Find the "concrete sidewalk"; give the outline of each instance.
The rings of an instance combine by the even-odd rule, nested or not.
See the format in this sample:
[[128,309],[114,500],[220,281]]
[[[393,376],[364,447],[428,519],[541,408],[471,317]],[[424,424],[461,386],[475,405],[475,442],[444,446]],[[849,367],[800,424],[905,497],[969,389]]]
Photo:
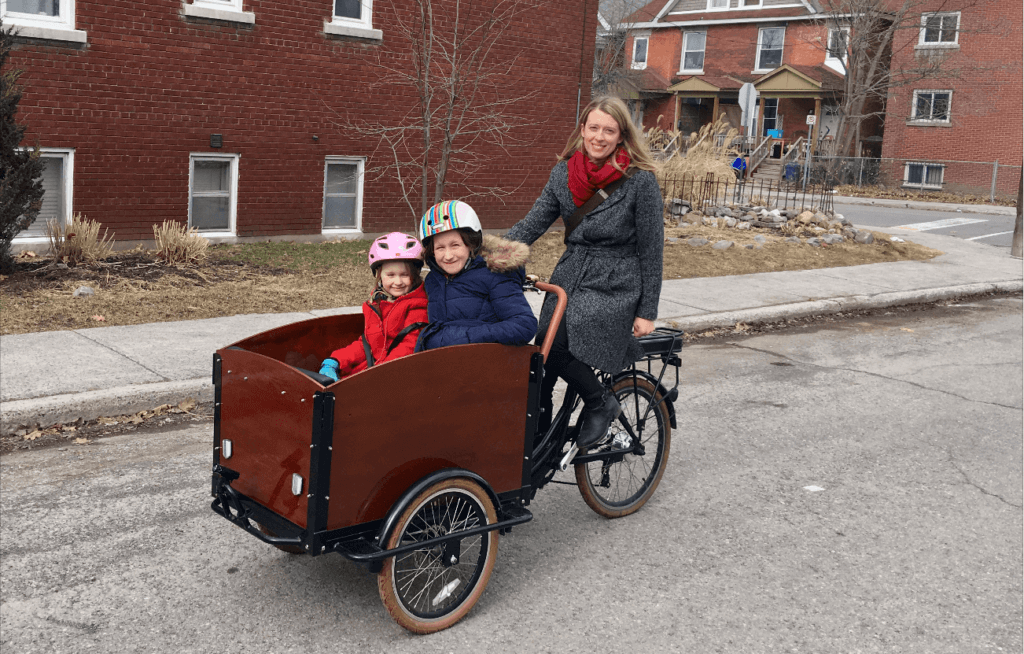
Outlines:
[[[213,353],[220,348],[267,329],[318,316],[359,312],[358,306],[301,313],[244,315],[210,319],[15,335],[0,337],[0,431],[7,434],[22,425],[47,425],[82,418],[128,414],[192,397],[204,402],[212,400],[211,367]],[[689,331],[744,322],[753,323],[817,314],[931,301],[994,291],[1022,292],[1024,275],[1022,261],[1008,256],[1003,250],[953,237],[920,233],[906,235],[900,229],[900,237],[946,252],[929,262],[894,262],[839,268],[665,281],[661,296],[659,323]],[[537,311],[541,296],[530,293],[531,302]]]

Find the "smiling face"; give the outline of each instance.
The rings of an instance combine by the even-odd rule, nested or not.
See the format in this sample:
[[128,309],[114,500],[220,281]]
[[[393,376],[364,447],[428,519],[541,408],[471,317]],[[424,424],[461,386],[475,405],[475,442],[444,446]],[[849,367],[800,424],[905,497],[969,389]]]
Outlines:
[[602,166],[624,140],[618,122],[610,115],[598,109],[593,109],[587,117],[586,123],[581,127],[581,131],[585,153],[595,165]]
[[455,275],[463,270],[470,255],[470,250],[463,240],[461,235],[456,231],[452,230],[434,236],[432,246],[434,259],[447,275]]
[[384,291],[390,295],[397,298],[407,293],[411,290],[412,282],[412,276],[410,272],[409,265],[404,262],[399,261],[385,262],[381,268],[380,273],[381,285]]

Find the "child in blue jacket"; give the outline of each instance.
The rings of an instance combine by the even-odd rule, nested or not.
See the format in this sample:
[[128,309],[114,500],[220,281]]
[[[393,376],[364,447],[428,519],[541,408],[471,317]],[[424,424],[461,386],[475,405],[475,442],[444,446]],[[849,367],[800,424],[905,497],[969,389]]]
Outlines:
[[460,201],[446,201],[433,206],[424,215],[419,224],[418,235],[423,244],[426,262],[431,271],[423,283],[428,297],[428,326],[421,331],[416,351],[463,344],[478,343],[527,344],[535,335],[538,323],[523,293],[522,287],[525,277],[524,265],[529,254],[529,246],[490,235],[483,235],[479,217],[469,205]]

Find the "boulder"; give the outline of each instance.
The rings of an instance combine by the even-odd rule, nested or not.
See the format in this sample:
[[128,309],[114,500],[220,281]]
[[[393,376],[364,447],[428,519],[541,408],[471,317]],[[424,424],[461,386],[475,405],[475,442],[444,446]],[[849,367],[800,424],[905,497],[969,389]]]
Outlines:
[[751,223],[747,221],[742,221],[737,224],[736,229],[739,230],[749,230],[751,226]]
[[732,241],[724,240],[716,242],[712,245],[712,248],[718,250],[724,250],[730,248],[735,244]]
[[864,231],[859,231],[856,235],[854,240],[858,243],[865,244],[872,244],[874,241],[874,237],[870,232]]
[[807,240],[807,244],[812,246],[815,247],[821,247],[822,243],[821,239],[814,237],[816,238],[811,238]]
[[805,211],[796,216],[796,221],[804,225],[810,224],[814,222],[814,214],[809,211]]
[[690,246],[699,247],[704,246],[710,243],[708,239],[701,237],[694,237],[687,240],[687,242]]
[[801,241],[799,237],[794,236],[790,236],[785,239],[785,242],[796,243],[801,243]]
[[754,236],[754,241],[758,243],[763,244],[767,242],[767,239],[764,235],[758,234]]
[[89,297],[95,295],[95,290],[88,286],[79,286],[73,293],[73,297]]
[[729,217],[725,219],[725,226],[729,228],[735,227],[737,223],[736,219],[732,218],[733,217]]

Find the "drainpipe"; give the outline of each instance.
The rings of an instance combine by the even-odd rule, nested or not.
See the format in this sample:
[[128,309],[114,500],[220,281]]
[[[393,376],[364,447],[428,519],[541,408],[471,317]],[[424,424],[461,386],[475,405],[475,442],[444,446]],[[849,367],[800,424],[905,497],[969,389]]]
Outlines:
[[[584,7],[583,22],[581,32],[581,50],[580,65],[577,96],[576,117],[574,125],[579,125],[583,72],[583,56],[585,47],[587,28],[588,6],[588,0],[584,0]],[[590,63],[592,68],[593,62]]]

